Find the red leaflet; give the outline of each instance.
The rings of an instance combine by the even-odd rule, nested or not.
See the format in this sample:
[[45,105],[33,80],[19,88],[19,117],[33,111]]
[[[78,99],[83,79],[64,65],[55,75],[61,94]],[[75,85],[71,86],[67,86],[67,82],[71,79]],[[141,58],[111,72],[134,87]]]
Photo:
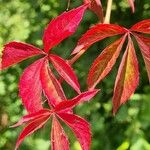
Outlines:
[[98,16],[102,23],[103,23],[104,20],[103,11],[102,5],[100,0],[84,0],[84,3],[89,3],[89,9],[90,9]]
[[131,8],[133,13],[135,12],[134,1],[135,0],[128,0],[128,2]]
[[82,93],[76,97],[71,100],[62,101],[62,102],[57,105],[56,104],[55,111],[55,112],[67,110],[65,109],[71,109],[77,105],[82,102],[88,101],[93,97],[96,95],[99,90],[91,90],[93,91],[89,91]]
[[46,116],[50,115],[51,111],[48,109],[43,109],[39,111],[34,113],[23,116],[17,123],[9,127],[16,127],[22,125],[22,124],[27,122],[32,121],[35,119],[36,119]]
[[2,62],[1,67],[0,69],[4,69],[23,60],[36,55],[43,54],[45,53],[43,52],[39,49],[31,45],[19,42],[11,42],[7,44],[4,47],[2,58]]
[[121,50],[126,37],[126,35],[123,36],[123,37],[106,47],[102,52],[96,59],[92,65],[89,72],[87,82],[88,86],[90,89],[94,89],[97,84],[110,72],[116,61],[119,55]]
[[50,116],[43,116],[45,117],[41,117],[37,119],[36,119],[26,126],[22,132],[21,133],[17,141],[16,145],[15,150],[17,150],[20,144],[21,144],[25,137],[31,134],[40,128],[46,123]]
[[42,103],[41,99],[42,89],[40,79],[40,73],[42,65],[44,61],[44,58],[38,60],[28,67],[25,70],[20,79],[19,88],[19,94],[22,99],[22,101],[24,105],[28,112],[35,112],[40,110],[41,108],[42,110]]
[[138,84],[139,80],[139,76],[138,63],[134,48],[133,44],[130,38],[129,39],[128,43],[127,48],[122,59],[122,61],[119,68],[117,76],[115,83],[113,99],[113,113],[114,115],[117,111],[120,105],[126,102],[129,98],[134,92]]
[[141,50],[141,52],[143,56],[146,67],[148,74],[149,80],[150,82],[150,38],[142,36],[143,35],[134,34],[135,37]]
[[113,24],[100,24],[96,25],[91,28],[80,38],[76,47],[73,51],[72,54],[76,54],[77,53],[81,50],[83,49],[87,49],[89,47],[94,43],[103,39],[107,37],[113,36],[115,35],[122,34],[127,32],[127,29],[124,28],[120,26]]
[[69,150],[69,142],[67,137],[62,127],[54,115],[52,123],[51,139],[51,144],[52,150]]
[[90,148],[91,140],[91,136],[90,125],[85,120],[80,117],[76,115],[64,113],[59,113],[59,117],[72,129],[80,143],[83,150],[89,150]]
[[61,15],[59,16],[55,19],[51,21],[46,29],[45,28],[43,39],[44,47],[44,51],[47,52],[53,47],[55,46],[63,40],[74,33],[76,31],[77,27],[79,24],[83,16],[84,12],[88,6],[89,5],[85,4],[75,9],[68,11],[70,12],[65,12]]
[[54,55],[50,54],[52,55],[49,55],[50,60],[59,74],[64,78],[66,82],[72,86],[79,94],[80,92],[80,86],[78,82],[78,80],[74,72],[73,73],[73,69],[70,67],[71,66],[67,64],[65,60],[64,60],[58,56]]
[[143,33],[150,34],[150,19],[146,19],[148,20],[144,20],[139,22],[132,26],[130,30],[132,31],[141,32]]
[[54,106],[56,105],[63,100],[66,100],[66,98],[62,88],[60,84],[57,80],[56,78],[51,71],[48,65],[48,63],[46,60],[43,64],[42,68],[41,69],[40,78],[43,90],[44,90],[44,92],[48,99],[49,104],[50,102],[50,107],[51,105]]

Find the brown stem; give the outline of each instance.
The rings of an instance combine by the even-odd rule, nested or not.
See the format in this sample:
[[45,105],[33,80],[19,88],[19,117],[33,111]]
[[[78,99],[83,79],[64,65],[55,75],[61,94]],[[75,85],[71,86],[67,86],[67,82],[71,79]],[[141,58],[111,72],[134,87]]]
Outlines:
[[112,5],[112,1],[114,0],[108,0],[107,3],[106,13],[104,21],[104,23],[108,23],[109,25],[110,21],[111,11]]

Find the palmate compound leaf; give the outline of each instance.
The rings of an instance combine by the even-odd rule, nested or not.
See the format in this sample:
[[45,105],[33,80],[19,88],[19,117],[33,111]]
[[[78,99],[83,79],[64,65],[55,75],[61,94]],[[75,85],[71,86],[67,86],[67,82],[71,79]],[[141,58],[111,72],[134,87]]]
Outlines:
[[89,29],[79,40],[75,49],[73,50],[72,55],[77,53],[84,49],[86,50],[88,48],[93,44],[105,38],[117,35],[126,33],[128,30],[118,25],[112,24],[98,24],[94,26]]
[[131,8],[133,13],[135,12],[134,0],[128,0],[128,2]]
[[73,9],[67,12],[65,12],[59,16],[57,18],[52,20],[47,27],[44,32],[43,40],[44,46],[44,51],[47,52],[53,47],[55,46],[63,40],[73,34],[76,30],[82,18],[84,13],[88,6],[88,4],[85,4],[75,9]]
[[150,34],[150,19],[146,19],[146,20],[141,21],[132,26],[130,30],[133,31],[139,32],[143,33]]
[[134,33],[135,34],[133,34],[137,41],[141,51],[142,55],[143,56],[147,71],[149,80],[150,83],[150,38],[148,37],[144,37],[143,35],[139,35]]
[[44,52],[37,48],[29,44],[18,42],[11,42],[5,45],[4,46],[4,47],[2,55],[2,60],[0,68],[0,70],[3,69],[4,69],[23,60],[36,55],[43,54],[44,54]]
[[55,116],[53,116],[52,122],[51,137],[51,144],[52,150],[69,150],[69,142],[67,137],[61,125],[58,120],[57,120]]
[[45,58],[43,58],[36,61],[32,64],[26,68],[22,75],[20,79],[19,86],[19,94],[22,99],[22,102],[24,106],[29,113],[32,113],[40,110],[41,108],[42,110],[42,100],[41,102],[42,97],[41,96],[42,92],[42,88],[40,80],[40,74],[41,68],[43,64]]
[[79,93],[81,93],[80,90],[80,86],[77,78],[73,70],[70,65],[66,63],[67,62],[60,57],[55,55],[50,54],[49,57],[50,60],[54,67],[60,75],[63,79],[64,78],[65,81],[71,86]]
[[72,114],[63,113],[59,113],[58,115],[60,118],[61,119],[70,127],[76,136],[79,141],[80,144],[82,148],[82,150],[88,150],[90,149],[91,139],[91,135],[90,126],[87,121],[86,121],[82,118],[76,115]]
[[104,22],[103,10],[101,2],[101,0],[84,0],[84,3],[89,3],[89,9],[90,9],[98,16],[102,23]]
[[16,145],[15,150],[17,150],[20,145],[25,138],[25,137],[30,135],[36,131],[37,130],[41,128],[42,126],[43,128],[43,126],[48,120],[50,116],[50,114],[46,116],[42,116],[35,119],[27,125],[21,133],[18,139],[17,138],[17,142]]
[[115,83],[113,98],[113,114],[115,114],[120,106],[121,105],[127,101],[134,92],[138,84],[139,80],[139,76],[138,63],[134,48],[131,38],[129,36],[128,40],[129,39],[127,47],[122,59],[118,72]]
[[96,59],[92,65],[89,71],[88,78],[87,77],[87,82],[89,89],[94,89],[97,84],[110,72],[116,61],[119,55],[121,50],[126,37],[126,35],[125,35],[122,37],[118,40],[117,40],[105,48],[102,52]]
[[48,64],[48,63],[47,59],[43,64],[41,68],[40,77],[41,82],[43,90],[46,96],[47,96],[48,102],[51,105],[49,106],[54,106],[61,102],[62,100],[66,100],[66,98],[62,88],[60,84],[57,80],[55,76],[53,74]]

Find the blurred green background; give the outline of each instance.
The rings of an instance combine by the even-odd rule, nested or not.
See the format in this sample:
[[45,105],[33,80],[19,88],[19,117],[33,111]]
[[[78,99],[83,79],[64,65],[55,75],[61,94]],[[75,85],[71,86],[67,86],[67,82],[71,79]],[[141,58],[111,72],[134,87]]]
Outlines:
[[[93,136],[91,148],[93,150],[150,150],[150,88],[146,71],[140,52],[136,45],[136,49],[139,60],[140,70],[140,83],[135,93],[125,105],[121,107],[119,111],[115,117],[112,116],[112,103],[111,101],[116,74],[120,61],[119,59],[112,71],[97,87],[102,89],[100,93],[90,102],[83,105],[83,103],[74,109],[75,113],[87,119],[91,124]],[[0,0],[0,49],[2,52],[2,46],[6,43],[13,40],[25,42],[35,45],[42,48],[42,40],[43,30],[50,20],[65,11],[67,7],[67,0]],[[33,58],[24,61],[1,72],[0,73],[0,150],[14,150],[16,140],[23,127],[13,128],[9,128],[9,126],[18,121],[20,117],[27,113],[22,106],[20,98],[18,96],[18,84],[19,78],[24,68],[30,64],[37,58]],[[134,14],[132,14],[127,2],[127,0],[114,0],[113,2],[111,22],[127,27],[129,27],[141,20],[150,18],[150,5],[149,0],[135,0],[136,10]],[[81,85],[82,91],[86,91],[86,80],[88,71],[92,62],[105,47],[116,38],[109,38],[91,46],[87,52],[73,65],[80,81]],[[80,36],[91,26],[98,22],[98,18],[92,12],[87,11],[76,33],[64,41],[53,49],[53,53],[56,53],[60,55],[64,58],[68,58],[71,52],[75,46]],[[26,138],[26,140],[21,145],[20,150],[48,150],[50,146],[49,136],[50,134],[50,121],[47,126],[34,134]],[[81,148],[69,128],[65,128],[70,140],[71,150],[78,150]],[[64,84],[63,85],[66,95],[70,98],[75,95],[68,85]],[[83,2],[80,0],[71,0],[71,4],[70,9],[78,6]],[[102,0],[105,11],[106,5],[106,1]]]

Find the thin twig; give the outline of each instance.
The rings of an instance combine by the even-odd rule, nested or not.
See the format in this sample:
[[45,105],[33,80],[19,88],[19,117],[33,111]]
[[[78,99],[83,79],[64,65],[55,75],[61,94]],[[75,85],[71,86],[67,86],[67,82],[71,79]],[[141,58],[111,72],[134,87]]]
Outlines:
[[112,1],[114,0],[108,0],[107,3],[106,13],[104,23],[110,23],[111,10],[112,6]]

